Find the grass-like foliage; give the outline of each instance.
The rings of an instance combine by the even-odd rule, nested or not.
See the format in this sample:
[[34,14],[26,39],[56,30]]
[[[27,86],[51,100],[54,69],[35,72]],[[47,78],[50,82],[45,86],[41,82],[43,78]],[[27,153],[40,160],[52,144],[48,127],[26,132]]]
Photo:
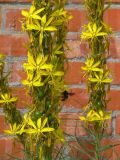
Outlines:
[[85,5],[87,12],[87,16],[89,21],[88,24],[87,24],[83,26],[83,30],[80,37],[82,41],[87,41],[89,45],[90,52],[88,56],[86,58],[85,64],[82,68],[83,71],[87,81],[87,88],[89,96],[89,100],[83,110],[83,114],[84,115],[80,116],[80,120],[84,122],[84,127],[87,133],[89,138],[89,142],[92,146],[92,154],[90,149],[84,149],[88,147],[84,145],[80,139],[80,142],[77,138],[78,143],[80,147],[80,151],[87,155],[88,159],[93,160],[106,160],[112,157],[108,157],[104,155],[103,152],[115,146],[114,144],[105,146],[102,146],[102,141],[109,136],[104,135],[107,129],[106,120],[109,120],[111,117],[111,112],[107,110],[107,105],[109,100],[106,97],[107,92],[110,90],[110,82],[111,84],[112,80],[110,77],[110,71],[107,66],[106,62],[107,58],[107,55],[109,51],[109,36],[112,32],[112,29],[104,22],[103,17],[105,11],[108,7],[104,8],[104,0],[85,0]]
[[22,118],[19,111],[16,109],[16,105],[15,104],[17,100],[17,97],[12,97],[10,87],[9,89],[8,80],[9,73],[7,73],[4,71],[5,65],[5,56],[2,54],[0,54],[0,107],[2,107],[5,114],[6,119],[8,123],[13,124],[15,123],[18,124],[20,123]]
[[89,43],[90,53],[87,57],[86,60],[85,65],[81,69],[85,72],[85,76],[87,80],[87,85],[88,93],[90,94],[88,103],[84,109],[85,111],[85,116],[80,117],[81,120],[86,121],[87,124],[92,123],[96,132],[103,130],[104,126],[104,122],[105,120],[110,118],[110,113],[106,111],[107,104],[108,100],[106,98],[106,94],[110,87],[110,82],[111,84],[112,80],[110,77],[110,71],[107,66],[106,61],[107,56],[105,55],[108,53],[109,45],[108,37],[112,32],[111,28],[103,21],[103,14],[105,10],[104,5],[104,0],[96,0],[98,1],[92,0],[85,0],[85,5],[87,10],[89,23],[84,26],[81,35],[81,39],[86,41]]

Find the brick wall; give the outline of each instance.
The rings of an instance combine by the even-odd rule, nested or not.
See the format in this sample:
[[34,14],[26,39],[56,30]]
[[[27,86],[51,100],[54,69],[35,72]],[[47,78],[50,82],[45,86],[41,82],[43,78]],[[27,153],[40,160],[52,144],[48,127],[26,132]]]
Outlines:
[[[65,103],[61,114],[62,120],[63,118],[62,126],[65,131],[71,134],[75,134],[75,127],[77,123],[77,135],[85,135],[85,133],[81,126],[79,119],[79,113],[81,111],[81,107],[85,105],[87,101],[88,97],[86,92],[85,81],[81,70],[81,66],[84,62],[84,58],[87,54],[88,50],[87,44],[83,43],[80,45],[79,35],[81,31],[81,26],[87,22],[85,15],[86,15],[83,4],[82,5],[82,0],[69,0],[68,5],[67,3],[66,8],[73,16],[73,20],[68,24],[69,32],[67,38],[68,45],[70,46],[70,51],[65,52],[69,62],[69,68],[66,74],[66,82],[70,85],[71,91],[74,94],[68,98]],[[23,111],[26,103],[25,96],[26,98],[25,90],[21,84],[21,80],[26,77],[22,65],[26,59],[27,52],[24,46],[27,40],[27,36],[23,33],[20,32],[21,24],[20,20],[22,18],[20,13],[22,9],[26,9],[30,7],[30,0],[0,0],[0,52],[7,54],[6,66],[6,70],[12,69],[10,80],[10,84],[13,90],[13,94],[18,96],[19,98],[17,107]],[[104,142],[106,143],[110,142],[118,142],[120,137],[120,90],[120,0],[113,0],[113,2],[110,9],[106,12],[104,17],[107,23],[109,23],[113,29],[115,33],[114,35],[110,37],[110,52],[108,56],[108,64],[112,72],[113,80],[110,93],[109,92],[108,96],[111,100],[108,105],[108,109],[113,111],[113,117],[109,124],[108,133],[110,138]],[[13,154],[17,154],[17,156],[22,156],[19,152],[20,145],[17,145],[16,149],[13,144],[14,140],[10,137],[6,137],[3,133],[3,130],[7,128],[2,110],[0,108],[0,160],[5,160],[7,159],[5,155],[6,153]],[[115,147],[116,151],[120,156],[120,147],[119,146]],[[29,98],[26,99],[29,101]],[[114,156],[115,155],[111,153]]]

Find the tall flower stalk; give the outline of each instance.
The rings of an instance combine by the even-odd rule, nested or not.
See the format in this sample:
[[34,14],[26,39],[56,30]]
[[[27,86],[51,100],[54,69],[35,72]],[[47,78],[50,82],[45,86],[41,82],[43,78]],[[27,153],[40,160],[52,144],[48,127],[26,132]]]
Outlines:
[[[82,69],[85,73],[85,74],[87,81],[87,86],[89,95],[89,100],[87,106],[86,104],[87,115],[89,112],[89,117],[91,113],[95,116],[92,117],[97,117],[96,112],[99,116],[103,117],[106,116],[107,101],[106,96],[108,90],[109,92],[110,84],[113,81],[110,77],[110,71],[108,68],[106,63],[107,55],[109,48],[109,44],[108,37],[112,32],[111,28],[103,21],[103,14],[105,10],[104,5],[104,0],[96,0],[98,1],[92,0],[85,0],[85,5],[87,10],[89,23],[83,27],[83,30],[81,34],[81,39],[87,41],[89,45],[90,50],[90,54],[87,56],[85,64],[82,68]],[[98,121],[94,119],[95,123],[94,125],[95,129],[99,132],[99,129],[103,128]]]
[[[67,31],[66,25],[70,17],[64,8],[65,3],[64,1],[54,0],[56,1],[45,0],[37,1],[39,0],[34,0],[31,7],[29,11],[22,10],[22,14],[25,18],[23,22],[22,27],[28,34],[29,38],[29,42],[27,47],[28,49],[28,62],[24,64],[25,71],[27,72],[27,79],[22,81],[23,85],[27,87],[32,98],[32,105],[30,105],[30,114],[33,122],[39,124],[39,119],[46,119],[46,123],[52,129],[47,129],[48,133],[46,136],[40,136],[36,137],[36,136],[31,137],[31,142],[39,152],[39,157],[46,160],[52,160],[52,154],[56,141],[61,140],[63,141],[63,137],[62,132],[59,126],[60,121],[58,115],[61,109],[61,105],[63,92],[67,90],[64,80],[64,70],[65,54],[64,50],[65,44],[65,38]],[[29,129],[28,133],[33,133]],[[49,131],[52,130],[51,134]],[[33,131],[36,128],[34,127]],[[36,141],[37,138],[37,143]]]
[[17,99],[17,97],[12,97],[10,88],[8,83],[8,79],[9,73],[6,73],[4,69],[5,69],[5,57],[6,59],[5,55],[4,55],[0,53],[0,107],[2,107],[5,114],[5,117],[8,123],[13,124],[16,122],[16,124],[19,124],[21,122],[22,118],[19,111],[16,108],[16,104],[15,106]]
[[106,9],[104,6],[104,0],[85,0],[85,6],[87,10],[88,24],[84,25],[83,30],[81,34],[81,39],[87,41],[89,45],[90,52],[86,59],[85,65],[82,68],[83,71],[87,80],[87,88],[89,95],[89,100],[84,110],[84,115],[80,117],[81,120],[85,122],[85,127],[87,131],[90,131],[90,135],[93,136],[94,141],[95,155],[94,155],[96,160],[102,160],[103,158],[101,154],[102,150],[103,152],[103,147],[101,150],[101,142],[104,132],[105,128],[106,130],[106,125],[105,121],[111,117],[111,113],[106,110],[108,101],[106,97],[106,95],[109,90],[111,81],[113,80],[110,78],[110,71],[107,66],[106,59],[107,61],[107,55],[109,51],[109,39],[108,41],[109,36],[112,32],[111,28],[104,22],[103,17],[104,12]]

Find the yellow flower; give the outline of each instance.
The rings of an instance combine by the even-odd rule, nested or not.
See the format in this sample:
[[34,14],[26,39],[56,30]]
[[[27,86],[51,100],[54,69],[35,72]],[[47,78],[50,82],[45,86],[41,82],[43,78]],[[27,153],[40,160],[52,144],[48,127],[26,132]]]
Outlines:
[[81,35],[81,39],[82,39],[86,40],[95,38],[101,36],[105,36],[108,34],[106,32],[102,32],[102,27],[99,27],[99,29],[95,23],[94,24],[90,23],[86,26],[85,27],[85,31],[83,31]]
[[23,80],[22,83],[25,85],[30,87],[35,86],[43,86],[44,84],[45,83],[41,82],[41,76],[44,75],[49,75],[49,72],[52,70],[53,66],[52,64],[47,64],[48,57],[47,56],[43,57],[42,54],[39,54],[36,58],[36,60],[30,52],[28,52],[28,63],[24,63],[24,67],[27,72],[27,80]]
[[94,60],[94,58],[88,58],[85,63],[85,66],[80,67],[83,69],[81,70],[83,70],[89,73],[89,72],[93,71],[98,72],[103,72],[103,70],[99,68],[99,66],[101,62],[99,61],[95,63]]
[[4,61],[5,57],[4,55],[0,53],[0,72],[3,72],[4,65]]
[[29,12],[24,10],[22,10],[22,15],[28,19],[28,20],[33,19],[37,20],[35,19],[40,20],[41,20],[41,18],[38,14],[44,10],[44,8],[42,8],[38,10],[36,10],[35,6],[32,5],[30,8]]
[[0,61],[3,61],[5,57],[6,56],[0,53]]
[[31,118],[29,118],[28,123],[28,124],[31,128],[25,130],[26,133],[31,134],[38,134],[38,135],[46,132],[50,132],[54,131],[54,128],[46,127],[45,127],[47,123],[48,119],[46,117],[42,123],[42,121],[40,117],[37,121],[37,124],[34,123]]
[[42,54],[39,54],[36,59],[35,61],[33,56],[29,51],[28,53],[28,63],[24,63],[24,67],[28,72],[29,70],[32,71],[36,70],[36,71],[41,73],[42,74],[43,73],[44,75],[44,70],[51,70],[53,66],[51,65],[53,64],[48,64],[46,63],[48,58],[47,56],[43,57]]
[[1,98],[3,99],[0,99],[0,103],[4,103],[8,104],[16,101],[18,99],[16,97],[12,97],[11,99],[10,94],[6,93],[5,94],[1,94]]
[[16,125],[16,123],[14,123],[13,126],[10,124],[10,130],[5,130],[4,132],[7,134],[14,135],[18,134],[20,129],[20,125]]
[[89,122],[100,121],[102,122],[106,120],[111,118],[111,112],[103,112],[102,110],[96,111],[92,109],[92,110],[89,111],[86,116],[80,116],[80,120],[88,122],[87,121]]
[[89,81],[94,83],[94,82],[98,84],[107,83],[111,83],[112,81],[112,79],[108,78],[109,74],[109,71],[108,71],[105,73],[101,72],[103,73],[100,72],[99,74],[95,73],[95,78],[90,78],[88,79]]
[[34,77],[34,73],[30,72],[26,73],[28,74],[28,76],[27,80],[22,80],[22,84],[26,86],[31,87],[35,86],[36,87],[43,86],[44,84],[45,83],[41,82],[41,75],[39,74],[35,76]]

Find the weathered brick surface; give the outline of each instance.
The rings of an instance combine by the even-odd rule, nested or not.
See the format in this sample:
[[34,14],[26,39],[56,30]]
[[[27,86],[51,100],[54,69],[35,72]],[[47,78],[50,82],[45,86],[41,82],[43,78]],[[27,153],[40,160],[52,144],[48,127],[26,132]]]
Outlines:
[[64,131],[66,133],[72,135],[81,136],[85,136],[86,134],[85,129],[84,131],[83,125],[81,121],[79,119],[80,114],[78,113],[61,113],[60,116],[61,120],[62,119],[61,123],[61,127]]
[[11,88],[13,96],[18,97],[18,99],[16,107],[20,109],[23,109],[29,105],[30,105],[32,100],[30,96],[29,95],[29,91],[26,90],[26,88],[20,87],[14,87],[12,88]]
[[[79,34],[69,35],[67,38],[67,43],[69,47],[69,50],[66,50],[66,54],[68,58],[78,58],[87,56],[90,52],[89,50],[89,46],[88,43],[87,43],[84,41],[83,40],[80,44],[80,32]],[[114,34],[113,36],[109,38],[110,40],[109,53],[106,55],[110,58],[114,58],[114,59],[118,58],[119,60],[120,56],[120,36],[118,35],[115,36]]]
[[11,30],[16,31],[20,31],[21,29],[21,22],[22,18],[21,11],[20,9],[10,9],[6,8],[6,30],[8,30],[13,31]]
[[[65,78],[66,83],[70,85],[70,89],[69,92],[72,93],[69,97],[65,102],[63,108],[63,113],[59,114],[62,121],[61,126],[66,133],[73,135],[82,136],[86,135],[85,131],[82,126],[82,123],[79,119],[80,113],[78,114],[77,112],[81,112],[82,107],[86,105],[88,101],[88,94],[84,85],[86,80],[84,76],[84,72],[81,70],[81,66],[84,65],[84,58],[90,53],[88,44],[84,41],[80,42],[80,34],[82,30],[82,26],[87,22],[86,13],[83,7],[83,0],[68,0],[67,9],[71,15],[72,14],[73,18],[68,25],[68,30],[69,32],[67,36],[66,41],[69,47],[69,50],[66,50],[66,56],[68,59],[68,63],[65,64],[66,73]],[[27,53],[25,46],[28,40],[28,38],[26,34],[21,33],[21,21],[23,17],[21,15],[21,8],[28,8],[28,4],[30,4],[31,0],[0,0],[0,52],[4,53],[7,57],[7,70],[12,70],[11,74],[9,77],[9,81],[12,86],[11,87],[13,96],[17,96],[18,98],[17,106],[16,107],[22,110],[28,105],[26,104],[31,104],[32,100],[27,90],[21,86],[21,81],[27,77],[25,73],[22,65],[25,61]],[[106,139],[101,143],[105,144],[114,143],[120,142],[119,138],[120,132],[120,33],[120,0],[111,0],[115,4],[105,13],[104,18],[106,22],[111,26],[116,33],[110,37],[110,45],[108,57],[108,66],[111,70],[112,78],[113,78],[112,87],[111,91],[106,95],[110,101],[108,104],[107,109],[113,111],[114,117],[108,122],[107,134],[111,135],[115,138],[110,139]],[[14,147],[13,140],[9,138],[5,137],[0,139],[0,160],[7,160],[6,153],[9,153],[21,157],[20,148],[18,144],[18,148]],[[8,128],[8,126],[5,122],[4,116],[1,112],[0,117],[0,135],[4,135],[4,130]],[[109,150],[105,154],[108,156],[114,157],[110,160],[115,160],[116,156],[115,152],[119,155],[120,151],[120,146],[115,146],[115,151]],[[106,0],[107,3],[110,0]],[[80,8],[77,7],[80,6]]]
[[1,122],[0,129],[0,134],[4,134],[4,130],[10,129],[9,128],[9,126],[6,122],[4,115],[0,115],[0,124]]
[[115,118],[116,118],[115,133],[118,134],[120,134],[120,124],[119,126],[120,120],[120,114],[117,114]]
[[23,148],[22,150],[22,145],[17,141],[13,140],[15,139],[9,138],[5,137],[7,138],[1,138],[0,141],[0,160],[6,160],[10,159],[10,156],[17,157],[23,158],[21,157],[23,157],[22,152]]
[[[20,31],[21,29],[21,24],[20,20],[21,21],[23,17],[21,15],[21,9],[17,9],[13,8],[13,9],[6,8],[6,30],[13,31]],[[87,23],[86,13],[83,9],[79,10],[81,9],[76,9],[72,8],[74,9],[68,9],[69,13],[73,16],[72,20],[69,22],[68,27],[69,31],[73,32],[77,32],[81,31],[81,26],[85,24],[86,23]],[[105,12],[104,18],[107,23],[113,28],[113,31],[120,31],[120,21],[119,23],[120,15],[120,9],[118,8],[116,9],[112,8]],[[111,20],[112,18],[112,22]],[[115,17],[117,18],[114,18]]]
[[27,40],[26,36],[21,35],[17,34],[18,35],[4,34],[5,35],[1,34],[0,37],[0,52],[1,52],[9,56],[20,56],[24,55],[25,56],[27,52],[25,46],[25,42],[26,44]]

